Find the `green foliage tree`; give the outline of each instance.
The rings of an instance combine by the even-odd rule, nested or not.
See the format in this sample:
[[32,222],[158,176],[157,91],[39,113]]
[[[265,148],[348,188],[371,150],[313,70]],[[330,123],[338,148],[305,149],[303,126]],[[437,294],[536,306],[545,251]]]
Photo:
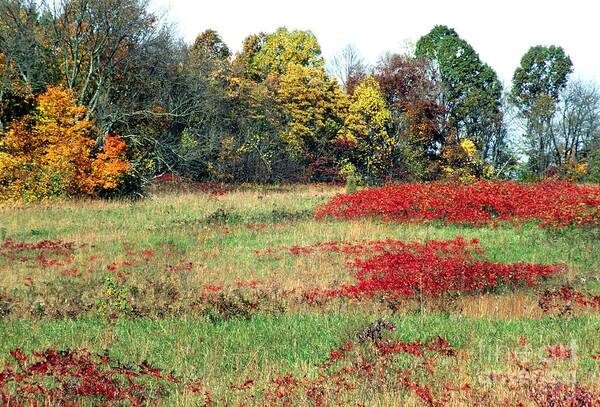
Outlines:
[[554,46],[535,46],[530,48],[526,54],[522,57],[519,67],[514,71],[513,80],[512,95],[516,104],[524,111],[528,111],[535,108],[536,103],[540,97],[548,97],[558,103],[558,101],[561,90],[566,86],[569,76],[572,71],[572,62],[562,47]]
[[426,35],[420,38],[416,46],[416,56],[427,58],[434,62],[438,72],[441,84],[441,103],[445,105],[450,117],[450,125],[458,130],[458,138],[469,138],[474,142],[480,156],[488,163],[497,164],[499,160],[499,154],[503,146],[503,115],[501,107],[502,86],[493,69],[483,62],[473,48],[452,29],[445,26],[436,26]]
[[525,124],[525,138],[528,144],[529,169],[535,176],[541,176],[552,163],[553,121],[559,99],[560,93],[567,83],[569,75],[572,71],[572,62],[561,47],[553,46],[548,47],[536,46],[530,48],[521,60],[520,66],[514,71],[511,95],[512,101],[517,108]]

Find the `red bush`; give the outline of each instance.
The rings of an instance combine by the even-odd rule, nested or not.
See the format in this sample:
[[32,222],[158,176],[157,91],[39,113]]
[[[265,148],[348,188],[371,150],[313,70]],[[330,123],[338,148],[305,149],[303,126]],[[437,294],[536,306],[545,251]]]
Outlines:
[[78,245],[73,242],[67,242],[59,240],[41,240],[37,242],[31,242],[15,241],[10,238],[0,243],[0,258],[5,258],[11,262],[26,263],[33,268],[40,268],[45,269],[49,266],[65,266],[71,264],[75,259],[74,254],[76,249],[83,247],[85,245]]
[[429,298],[452,292],[466,293],[483,291],[505,284],[512,286],[533,286],[540,279],[559,272],[563,266],[524,263],[520,262],[511,264],[495,263],[481,258],[484,252],[476,239],[468,242],[461,238],[448,241],[405,242],[392,240],[365,242],[331,242],[319,243],[310,247],[293,247],[289,249],[292,254],[299,255],[319,251],[341,253],[347,257],[349,266],[356,271],[355,276],[357,283],[327,292],[331,296],[346,295],[358,297],[362,296],[385,295],[389,297],[403,297],[419,294]]
[[9,352],[16,363],[15,367],[7,364],[4,370],[0,372],[0,404],[15,406],[56,405],[80,405],[81,401],[86,399],[91,401],[96,405],[113,405],[117,402],[128,402],[128,405],[146,405],[150,400],[162,398],[164,394],[164,384],[178,382],[172,375],[163,373],[144,362],[136,368],[130,368],[120,365],[106,355],[94,355],[85,350],[76,350],[58,351],[51,349],[28,356],[20,349]]
[[563,313],[567,313],[571,311],[573,306],[579,306],[585,308],[600,309],[600,294],[592,294],[579,291],[568,285],[564,285],[556,289],[547,289],[539,299],[539,305],[543,311],[548,312],[554,310],[562,310]]
[[525,184],[514,182],[489,182],[481,181],[469,185],[445,183],[411,183],[391,185],[380,188],[364,190],[355,193],[338,195],[315,212],[315,216],[318,220],[328,216],[348,220],[370,217],[378,217],[387,221],[406,222],[424,222],[438,220],[447,223],[458,223],[472,225],[492,224],[501,221],[523,222],[538,221],[542,226],[595,225],[600,223],[600,185],[578,185],[564,181],[553,180],[535,184]]
[[[349,342],[337,349],[331,351],[328,359],[321,365],[316,378],[302,377],[287,374],[276,377],[264,391],[264,405],[275,406],[299,405],[298,400],[316,406],[348,405],[367,390],[382,391],[387,388],[415,394],[427,406],[443,406],[448,393],[445,388],[447,383],[436,386],[432,377],[436,372],[438,358],[456,357],[456,350],[441,337],[435,337],[426,342],[418,340],[404,341],[383,338],[366,342]],[[408,362],[409,368],[399,361]]]

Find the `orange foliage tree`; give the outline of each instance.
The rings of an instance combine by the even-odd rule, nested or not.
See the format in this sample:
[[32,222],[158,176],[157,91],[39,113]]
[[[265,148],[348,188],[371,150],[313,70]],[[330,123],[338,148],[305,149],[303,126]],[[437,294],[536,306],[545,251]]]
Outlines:
[[132,169],[125,156],[126,144],[119,136],[104,136],[102,148],[98,149],[94,137],[95,129],[91,121],[85,118],[86,107],[77,105],[72,91],[58,86],[48,88],[46,92],[37,96],[34,109],[31,113],[12,123],[4,135],[0,134],[0,198],[7,199],[37,200],[60,196],[93,196],[116,189],[125,174]]

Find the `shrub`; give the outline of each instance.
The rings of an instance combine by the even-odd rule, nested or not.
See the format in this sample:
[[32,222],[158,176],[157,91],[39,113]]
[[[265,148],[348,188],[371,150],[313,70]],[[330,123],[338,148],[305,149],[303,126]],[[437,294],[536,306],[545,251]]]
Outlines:
[[324,242],[308,247],[292,247],[288,249],[294,255],[310,254],[316,251],[340,253],[346,257],[348,266],[355,271],[356,284],[348,284],[327,292],[329,296],[371,297],[380,296],[387,298],[411,297],[430,298],[455,293],[474,293],[493,290],[504,285],[512,287],[535,285],[539,280],[557,273],[563,268],[559,265],[550,265],[523,263],[504,264],[491,262],[482,258],[484,252],[475,239],[468,242],[461,238],[447,241],[406,242],[394,240],[353,242]]
[[85,400],[97,405],[145,405],[163,398],[166,394],[166,384],[179,382],[172,375],[163,373],[144,362],[133,368],[123,366],[106,355],[96,355],[82,349],[59,351],[50,349],[27,356],[20,348],[10,352],[13,362],[0,371],[0,405],[29,406],[43,405],[47,406],[78,405]]
[[317,209],[314,215],[318,219],[329,217],[347,220],[372,217],[377,217],[386,221],[419,223],[433,221],[474,225],[494,224],[502,221],[521,222],[535,221],[544,226],[562,227],[570,225],[580,226],[600,224],[600,185],[578,185],[565,181],[549,180],[539,184],[525,184],[513,182],[491,182],[481,181],[468,185],[448,183],[410,183],[393,185],[336,196],[325,205]]
[[5,135],[0,138],[0,197],[7,199],[39,200],[52,197],[93,196],[117,189],[123,176],[132,169],[125,156],[126,144],[119,136],[104,136],[102,147],[97,151],[93,125],[86,117],[86,107],[76,105],[73,91],[59,87],[50,87],[46,92],[37,96],[34,111],[20,119],[13,122]]

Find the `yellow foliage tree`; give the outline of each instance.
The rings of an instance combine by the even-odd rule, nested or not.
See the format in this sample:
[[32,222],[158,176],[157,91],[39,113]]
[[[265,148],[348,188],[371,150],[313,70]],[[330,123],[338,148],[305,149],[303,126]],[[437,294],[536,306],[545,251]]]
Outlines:
[[478,155],[478,151],[473,141],[468,138],[464,138],[458,142],[451,137],[447,137],[451,139],[444,148],[442,152],[443,166],[443,174],[445,179],[452,181],[456,181],[464,183],[470,183],[475,181],[481,171],[483,165],[482,161]]
[[343,124],[343,119],[346,103],[346,98],[337,82],[328,77],[324,69],[294,64],[289,66],[286,72],[279,79],[277,90],[277,100],[287,116],[287,121],[286,129],[279,135],[292,153],[299,154],[325,146],[336,137],[337,133]]
[[85,118],[86,107],[76,105],[73,91],[60,87],[49,87],[46,92],[37,96],[33,112],[12,123],[5,135],[0,138],[0,196],[5,199],[14,199],[37,200],[59,196],[75,196],[82,195],[93,196],[116,188],[125,173],[132,169],[125,157],[126,144],[117,136],[108,136],[104,138],[104,146],[98,154],[94,154],[95,145],[93,124]]
[[271,74],[280,75],[286,72],[291,65],[298,65],[309,67],[322,68],[324,65],[324,61],[321,55],[321,49],[317,39],[313,33],[309,31],[291,30],[282,27],[275,32],[266,36],[262,45],[253,58],[253,67],[263,78]]
[[352,96],[351,101],[345,121],[346,132],[341,136],[355,146],[355,158],[359,168],[369,176],[381,177],[392,167],[393,153],[398,141],[395,137],[388,134],[386,127],[391,119],[391,114],[377,81],[372,76],[367,76],[356,88]]

